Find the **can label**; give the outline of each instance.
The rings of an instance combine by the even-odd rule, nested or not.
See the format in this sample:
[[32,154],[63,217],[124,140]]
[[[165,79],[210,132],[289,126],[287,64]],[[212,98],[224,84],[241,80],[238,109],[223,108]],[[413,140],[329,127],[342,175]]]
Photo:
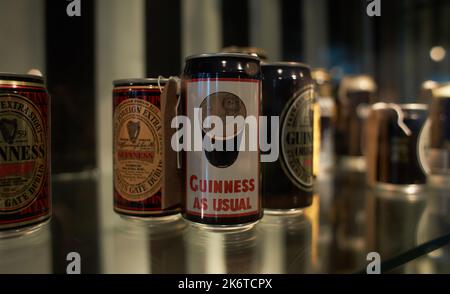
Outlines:
[[122,197],[130,201],[142,201],[152,196],[159,191],[161,187],[162,169],[162,133],[161,116],[159,108],[147,101],[140,99],[129,99],[124,101],[116,107],[115,128],[115,154],[114,158],[115,162],[115,187]]
[[17,212],[27,207],[34,202],[41,191],[41,188],[46,178],[47,166],[47,141],[46,130],[43,118],[39,109],[32,101],[25,97],[17,95],[2,95],[0,98],[0,152],[0,213],[12,213]]
[[282,165],[283,169],[288,177],[295,185],[301,189],[308,191],[312,189],[313,181],[312,170],[313,172],[313,112],[314,90],[311,88],[302,91],[288,102],[282,114],[281,137],[280,136],[281,143]]
[[116,212],[138,216],[159,214],[163,212],[163,141],[163,130],[160,95],[160,90],[137,86],[130,87],[118,87],[113,90],[114,104],[114,113],[113,117],[114,127],[113,150],[114,208]]
[[[248,148],[241,152],[235,143],[235,151],[208,152],[204,150],[200,151],[189,151],[186,155],[186,209],[188,214],[197,215],[204,217],[234,217],[247,216],[259,214],[260,210],[259,183],[259,151],[248,151]],[[205,118],[212,115],[220,117],[224,123],[225,130],[225,117],[232,117],[241,116],[245,118],[253,115],[258,122],[259,114],[259,96],[260,80],[226,79],[221,78],[217,79],[209,79],[187,80],[186,114],[193,125],[196,119],[201,127]],[[236,128],[231,136],[216,137],[211,140],[238,140],[246,130]],[[208,135],[208,130],[202,128],[202,138]],[[201,117],[196,117],[196,114],[201,114]]]

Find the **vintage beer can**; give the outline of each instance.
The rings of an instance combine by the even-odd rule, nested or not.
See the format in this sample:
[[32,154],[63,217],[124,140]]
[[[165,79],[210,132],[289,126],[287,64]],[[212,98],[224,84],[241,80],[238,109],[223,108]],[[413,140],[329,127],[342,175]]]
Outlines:
[[337,117],[335,137],[335,146],[338,164],[342,168],[348,170],[363,171],[366,169],[363,154],[363,130],[366,119],[370,111],[370,107],[376,100],[376,93],[377,87],[375,81],[369,75],[355,75],[353,76],[344,76],[340,84],[338,94],[337,113]]
[[[266,117],[276,116],[280,118],[279,138],[280,154],[278,161],[262,163],[262,178],[264,207],[267,213],[287,212],[286,210],[294,211],[311,205],[313,194],[313,172],[314,120],[315,86],[311,74],[310,68],[306,65],[294,62],[275,62],[261,65],[263,78],[262,113]],[[268,129],[271,129],[270,119]]]
[[422,162],[423,158],[420,153],[422,152],[424,129],[428,114],[428,106],[425,104],[409,104],[375,103],[372,108],[367,125],[367,148],[368,176],[371,177],[370,182],[381,189],[405,192],[415,192],[420,189],[425,185],[427,180],[425,162]]
[[163,119],[161,95],[162,89],[166,83],[167,79],[124,79],[114,81],[113,98],[113,117],[114,129],[113,152],[114,186],[114,210],[121,215],[136,217],[147,217],[172,215],[180,212],[180,206],[176,201],[167,207],[164,200],[168,197],[172,197],[175,195],[166,195],[163,185],[164,169]]
[[430,110],[430,134],[429,159],[430,168],[432,174],[437,175],[448,176],[450,173],[450,83],[440,85],[433,90],[433,97]]
[[[193,55],[187,58],[182,81],[182,101],[186,115],[192,126],[190,131],[194,145],[199,143],[201,148],[189,148],[185,154],[186,184],[184,211],[184,217],[192,222],[208,225],[212,228],[246,227],[258,221],[262,216],[260,189],[260,161],[258,136],[259,126],[261,77],[260,72],[260,60],[256,57],[248,54],[226,53]],[[204,122],[213,117],[219,119],[223,126],[223,130],[213,134]],[[253,135],[257,136],[254,148],[248,145],[242,149],[238,147],[243,138],[249,138]],[[228,119],[241,118],[255,123],[242,125],[234,124],[227,125]],[[220,148],[206,148],[205,143],[222,147]],[[230,149],[229,142],[234,145]]]
[[44,79],[39,76],[0,73],[0,230],[16,229],[41,223],[49,219],[51,215],[51,175],[50,158],[50,98],[45,86]]

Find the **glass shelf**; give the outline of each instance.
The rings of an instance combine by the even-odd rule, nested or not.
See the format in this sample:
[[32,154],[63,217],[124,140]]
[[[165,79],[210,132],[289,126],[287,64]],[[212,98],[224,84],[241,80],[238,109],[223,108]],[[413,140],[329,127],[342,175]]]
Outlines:
[[38,230],[14,237],[0,237],[0,273],[65,273],[68,262],[65,257],[71,252],[78,252],[81,256],[81,273],[310,273],[353,273],[365,270],[368,263],[366,259],[368,253],[374,251],[380,253],[382,262],[388,261],[399,266],[388,272],[403,273],[450,273],[450,246],[441,246],[429,253],[415,258],[395,260],[403,253],[409,250],[413,256],[420,245],[450,233],[450,205],[449,188],[428,186],[423,192],[409,195],[370,189],[364,185],[365,174],[360,172],[345,172],[329,173],[318,179],[316,184],[317,192],[312,206],[296,214],[281,216],[268,214],[253,228],[247,231],[222,233],[206,231],[190,224],[178,216],[154,220],[140,221],[121,218],[112,211],[112,175],[99,175],[92,172],[80,174],[55,176],[53,183],[53,198],[54,208],[52,221]]

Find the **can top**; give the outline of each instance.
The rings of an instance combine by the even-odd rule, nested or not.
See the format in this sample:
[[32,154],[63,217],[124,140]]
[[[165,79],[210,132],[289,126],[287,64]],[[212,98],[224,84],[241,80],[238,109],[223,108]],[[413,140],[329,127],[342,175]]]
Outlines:
[[287,67],[302,68],[306,69],[311,70],[310,66],[306,64],[298,62],[290,62],[281,61],[277,62],[265,62],[260,65],[263,67]]
[[44,85],[44,78],[41,76],[29,74],[25,74],[7,73],[0,72],[0,83],[2,83],[2,81],[7,81],[9,82],[14,81],[18,82],[35,83]]
[[247,54],[259,57],[261,61],[262,60],[267,60],[268,56],[265,50],[261,48],[255,47],[245,47],[231,46],[229,47],[223,48],[222,51],[224,53],[240,53]]
[[447,84],[442,84],[433,89],[433,96],[436,98],[450,98],[450,83],[445,83]]
[[168,81],[168,79],[164,78],[130,78],[128,79],[121,79],[115,80],[114,79],[113,84],[115,87],[120,86],[142,86],[151,85],[166,84]]
[[240,58],[249,59],[257,61],[261,60],[260,59],[259,57],[254,55],[243,53],[205,53],[203,54],[199,54],[188,56],[185,60],[186,62],[194,59],[213,58]]

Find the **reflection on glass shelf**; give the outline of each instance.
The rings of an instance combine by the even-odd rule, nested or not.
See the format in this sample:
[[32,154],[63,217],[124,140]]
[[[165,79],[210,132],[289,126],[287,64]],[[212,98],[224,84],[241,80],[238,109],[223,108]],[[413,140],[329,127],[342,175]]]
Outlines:
[[41,227],[33,231],[29,231],[19,236],[2,238],[0,236],[0,274],[48,274],[53,272],[52,265],[52,248],[50,227],[47,223]]

